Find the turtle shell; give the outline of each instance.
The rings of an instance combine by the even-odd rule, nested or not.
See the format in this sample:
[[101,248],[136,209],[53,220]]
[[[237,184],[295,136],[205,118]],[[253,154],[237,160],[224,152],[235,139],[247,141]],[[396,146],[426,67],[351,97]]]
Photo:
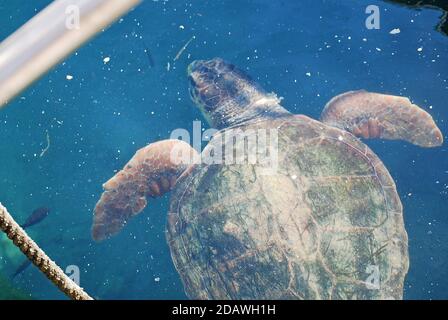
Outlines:
[[[303,116],[293,116],[286,118],[252,123],[240,128],[250,136],[259,136],[261,128],[277,131],[278,143],[277,168],[272,172],[259,163],[202,163],[195,166],[190,174],[181,179],[173,193],[168,218],[167,238],[174,263],[182,279],[186,293],[191,299],[402,299],[404,278],[408,269],[408,240],[403,221],[402,206],[393,180],[380,159],[364,144],[349,133]],[[219,149],[228,130],[223,130],[213,137],[203,154]],[[244,140],[231,144],[234,151],[248,147]]]

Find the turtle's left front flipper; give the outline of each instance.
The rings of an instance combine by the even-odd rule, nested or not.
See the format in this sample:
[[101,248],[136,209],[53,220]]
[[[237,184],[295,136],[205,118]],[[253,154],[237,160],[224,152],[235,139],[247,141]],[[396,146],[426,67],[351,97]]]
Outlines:
[[443,144],[443,136],[430,114],[429,114],[418,106],[411,103],[409,99],[403,97],[373,93],[362,90],[344,93],[333,98],[325,107],[321,115],[321,121],[329,125],[346,130],[359,137],[366,138],[379,138],[393,140],[404,140],[416,145],[423,147],[436,147]]
[[178,178],[196,161],[198,154],[189,144],[179,140],[164,140],[149,145],[139,150],[123,169],[103,185],[104,191],[95,208],[92,235],[95,240],[101,241],[119,232],[130,218],[141,212],[147,205],[147,197],[158,197],[170,191],[176,183]]

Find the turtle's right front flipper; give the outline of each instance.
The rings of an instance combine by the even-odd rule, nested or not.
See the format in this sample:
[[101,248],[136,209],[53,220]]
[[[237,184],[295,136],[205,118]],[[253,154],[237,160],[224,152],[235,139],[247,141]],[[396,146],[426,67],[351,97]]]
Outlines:
[[119,232],[131,217],[141,212],[147,205],[146,197],[158,197],[171,190],[182,173],[195,161],[198,154],[189,144],[179,140],[163,140],[149,145],[139,150],[123,169],[103,185],[104,191],[95,208],[92,235],[95,240],[101,241]]
[[362,90],[349,92],[339,95],[332,99],[326,106],[322,113],[321,118],[322,122],[348,131],[356,136],[364,138],[379,138],[393,140],[404,140],[416,145],[423,147],[435,147],[443,144],[443,135],[431,116],[425,111],[418,106],[411,103],[407,98],[396,96],[373,93]]

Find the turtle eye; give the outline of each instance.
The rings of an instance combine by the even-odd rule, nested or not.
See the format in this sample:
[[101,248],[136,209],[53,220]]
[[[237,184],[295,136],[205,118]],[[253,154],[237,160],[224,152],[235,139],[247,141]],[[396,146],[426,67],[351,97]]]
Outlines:
[[206,75],[211,73],[211,70],[205,66],[203,65],[202,65],[198,67],[197,72],[202,75]]

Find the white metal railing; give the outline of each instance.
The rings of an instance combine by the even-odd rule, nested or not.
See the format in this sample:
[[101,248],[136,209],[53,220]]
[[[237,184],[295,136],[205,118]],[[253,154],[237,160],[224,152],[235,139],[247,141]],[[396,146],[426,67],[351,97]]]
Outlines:
[[22,26],[0,44],[0,108],[8,103],[24,89],[85,42],[142,1],[140,0],[56,0]]

